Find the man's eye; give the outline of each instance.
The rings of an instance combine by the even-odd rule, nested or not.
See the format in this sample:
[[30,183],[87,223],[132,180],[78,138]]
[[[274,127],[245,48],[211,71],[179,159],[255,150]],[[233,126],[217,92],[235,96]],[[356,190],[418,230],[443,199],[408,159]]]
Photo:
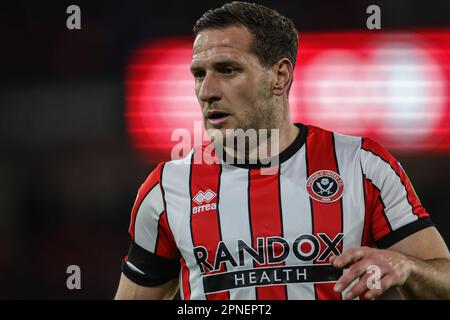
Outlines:
[[221,73],[226,74],[228,75],[233,73],[235,70],[234,68],[230,67],[224,67],[226,68],[222,68],[221,71],[220,69]]
[[194,77],[194,78],[199,79],[203,78],[205,76],[205,72],[203,71],[198,71],[193,73]]

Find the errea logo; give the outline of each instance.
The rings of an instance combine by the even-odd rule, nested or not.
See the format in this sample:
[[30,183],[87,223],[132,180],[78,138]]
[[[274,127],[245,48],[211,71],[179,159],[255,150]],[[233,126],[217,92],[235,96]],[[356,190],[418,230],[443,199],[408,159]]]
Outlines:
[[[192,199],[194,202],[198,204],[198,206],[193,206],[192,211],[192,213],[197,213],[209,211],[214,210],[216,210],[217,206],[217,202],[209,203],[216,197],[216,193],[215,193],[209,189],[208,189],[204,192],[200,190]],[[205,203],[207,204],[202,204]]]

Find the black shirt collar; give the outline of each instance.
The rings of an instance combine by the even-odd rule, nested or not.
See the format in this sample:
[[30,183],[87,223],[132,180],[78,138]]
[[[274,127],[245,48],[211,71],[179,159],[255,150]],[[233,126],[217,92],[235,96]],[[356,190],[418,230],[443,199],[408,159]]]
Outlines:
[[[238,163],[234,157],[232,163],[226,163],[226,154],[223,150],[222,154],[223,160],[222,158],[223,163],[232,165],[240,168],[253,169],[269,167],[274,163],[278,163],[280,164],[286,161],[292,157],[304,144],[306,140],[307,134],[308,129],[306,125],[299,123],[294,124],[300,129],[298,134],[295,140],[283,151],[278,155],[278,162],[274,160],[266,164],[259,161],[255,163],[254,162],[250,163]],[[230,158],[230,156],[227,157]]]

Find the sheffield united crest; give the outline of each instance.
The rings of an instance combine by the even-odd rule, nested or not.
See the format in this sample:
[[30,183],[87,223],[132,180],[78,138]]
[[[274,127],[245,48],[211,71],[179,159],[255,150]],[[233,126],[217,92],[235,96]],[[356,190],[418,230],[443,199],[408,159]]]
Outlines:
[[329,170],[321,170],[312,174],[307,180],[306,185],[306,189],[308,193],[311,198],[320,202],[327,203],[331,203],[336,201],[340,199],[342,195],[344,190],[344,186],[343,182],[341,178],[336,172]]

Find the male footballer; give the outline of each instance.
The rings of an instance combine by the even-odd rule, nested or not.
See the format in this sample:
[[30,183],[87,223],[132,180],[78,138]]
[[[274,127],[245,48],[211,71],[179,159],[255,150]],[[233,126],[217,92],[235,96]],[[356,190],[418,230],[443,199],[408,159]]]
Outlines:
[[[171,299],[179,291],[181,299],[254,299],[374,299],[393,289],[406,299],[450,299],[450,255],[445,243],[422,206],[406,174],[396,159],[384,148],[370,139],[339,134],[315,126],[290,122],[288,95],[292,83],[298,45],[298,34],[291,20],[268,8],[260,5],[234,1],[204,14],[195,24],[191,69],[205,127],[214,141],[216,150],[209,155],[221,161],[194,161],[195,156],[205,153],[205,146],[195,147],[185,159],[160,163],[140,188],[132,212],[130,227],[131,245],[122,263],[122,274],[115,299]],[[277,131],[277,148],[264,146],[269,152],[270,163],[249,147],[245,150],[244,161],[239,161],[229,133],[237,130]],[[264,141],[257,139],[256,149],[263,148]],[[218,154],[233,155],[225,158]]]

